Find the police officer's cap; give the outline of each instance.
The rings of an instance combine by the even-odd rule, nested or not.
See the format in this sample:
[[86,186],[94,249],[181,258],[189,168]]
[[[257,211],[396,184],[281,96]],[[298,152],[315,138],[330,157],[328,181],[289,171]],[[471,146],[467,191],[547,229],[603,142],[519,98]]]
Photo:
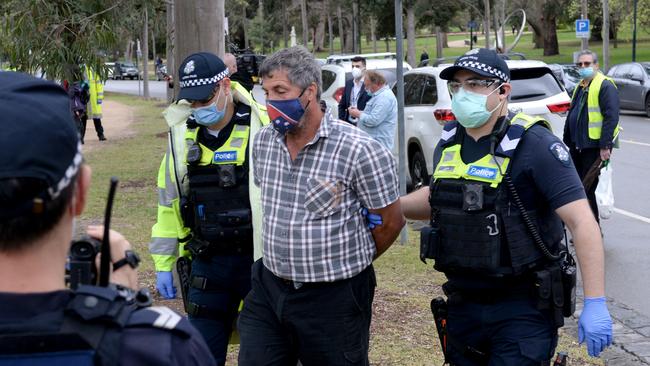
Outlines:
[[482,76],[492,78],[497,78],[504,82],[509,82],[510,78],[510,71],[505,61],[493,50],[485,48],[477,48],[469,51],[455,61],[454,65],[443,70],[440,74],[441,79],[452,80],[457,71],[462,70],[467,70]]
[[179,100],[184,99],[191,101],[205,100],[211,95],[217,83],[230,75],[227,67],[221,59],[212,53],[204,52],[199,52],[191,55],[182,62],[179,68],[179,81],[180,91],[178,97]]
[[71,111],[69,95],[61,86],[52,82],[16,72],[0,72],[0,148],[0,181],[13,178],[31,178],[43,181],[47,188],[35,197],[23,202],[12,202],[12,204],[0,204],[0,219],[20,216],[30,210],[35,210],[34,205],[38,202],[46,202],[59,196],[62,190],[72,184],[82,162],[81,145],[80,140]]

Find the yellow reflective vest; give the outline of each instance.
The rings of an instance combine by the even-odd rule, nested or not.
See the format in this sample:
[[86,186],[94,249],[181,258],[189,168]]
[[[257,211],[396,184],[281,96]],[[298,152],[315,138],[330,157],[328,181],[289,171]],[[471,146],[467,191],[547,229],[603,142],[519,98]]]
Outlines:
[[[603,115],[600,108],[599,101],[600,90],[603,82],[607,80],[613,84],[616,88],[616,85],[612,78],[607,77],[601,72],[597,72],[589,85],[589,90],[587,102],[588,114],[588,135],[591,140],[599,140],[602,134]],[[616,121],[616,126],[614,130],[613,139],[614,141],[618,137],[620,130],[619,121]],[[579,85],[573,91],[572,99],[573,101]]]
[[[190,228],[186,227],[181,218],[179,202],[181,196],[188,192],[187,179],[183,179],[187,172],[186,158],[187,152],[187,141],[196,138],[197,129],[187,130],[186,121],[192,111],[188,102],[181,101],[171,105],[163,113],[170,128],[167,152],[161,162],[158,174],[158,207],[157,220],[152,229],[152,237],[149,247],[154,263],[156,271],[171,271],[178,256],[188,255],[182,247],[191,232]],[[252,141],[260,128],[269,123],[269,119],[265,107],[255,102],[251,94],[235,82],[231,82],[231,91],[235,102],[243,103],[251,107],[250,126],[244,129],[240,128],[234,128],[228,140],[224,145],[230,150],[234,147],[238,149],[248,149],[248,156],[252,157]],[[254,161],[249,160],[249,197],[253,216],[254,260],[262,257],[262,241],[261,234],[262,226],[261,195],[259,187],[255,186],[253,176],[253,167]],[[203,157],[210,157],[214,154],[204,153]],[[243,158],[244,154],[236,154]]]
[[89,87],[89,91],[90,99],[88,105],[88,114],[87,112],[89,118],[102,118],[102,107],[104,96],[104,89],[103,82],[98,78],[96,73],[86,67],[86,77],[88,81]]

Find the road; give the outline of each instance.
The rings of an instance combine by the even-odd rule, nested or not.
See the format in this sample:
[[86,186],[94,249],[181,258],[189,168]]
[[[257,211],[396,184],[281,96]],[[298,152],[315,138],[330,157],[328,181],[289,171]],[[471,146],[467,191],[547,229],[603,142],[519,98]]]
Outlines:
[[601,221],[603,230],[606,256],[606,291],[608,296],[633,308],[646,316],[650,316],[650,287],[646,282],[650,276],[650,198],[650,119],[640,114],[630,112],[621,116],[620,121],[623,131],[620,149],[615,150],[612,157],[613,171],[613,184],[615,200],[615,210],[610,219]]
[[[646,316],[650,317],[650,288],[645,281],[650,277],[650,119],[639,113],[630,112],[622,115],[620,119],[623,129],[621,147],[614,151],[612,161],[614,172],[613,185],[615,196],[615,209],[610,219],[602,220],[606,257],[606,273],[607,295],[624,304],[628,305]],[[138,81],[108,81],[105,88],[106,91],[138,95]],[[151,81],[149,86],[152,98],[166,99],[166,82]],[[257,85],[253,92],[255,99],[263,104],[264,96],[261,87]]]

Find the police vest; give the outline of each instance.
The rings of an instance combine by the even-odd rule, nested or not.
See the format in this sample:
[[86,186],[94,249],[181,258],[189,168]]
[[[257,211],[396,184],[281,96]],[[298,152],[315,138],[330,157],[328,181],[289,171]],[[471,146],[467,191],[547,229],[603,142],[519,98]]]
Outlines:
[[[599,140],[602,134],[602,129],[603,115],[599,103],[599,97],[602,84],[605,80],[610,81],[616,88],[616,85],[612,79],[597,71],[594,77],[588,87],[588,97],[587,101],[588,115],[588,135],[591,140]],[[620,132],[619,121],[616,121],[616,126],[613,135],[613,139],[617,138]],[[572,99],[573,101],[579,86],[576,86],[573,92]]]
[[[489,154],[474,162],[466,164],[461,160],[461,145],[464,133],[455,122],[446,125],[441,137],[443,150],[434,172],[429,198],[432,211],[431,225],[438,233],[434,247],[435,269],[450,273],[476,273],[491,276],[517,275],[527,272],[545,262],[546,258],[536,246],[516,205],[510,196],[504,179],[509,173],[514,155],[518,145],[527,130],[534,125],[539,123],[550,129],[548,122],[519,113],[511,119],[505,133],[495,148],[495,156]],[[559,244],[563,236],[562,220],[549,208],[535,208],[526,212],[542,237],[543,242],[552,253],[557,253]]]
[[[116,366],[120,364],[122,335],[124,329],[130,327],[158,328],[176,332],[183,337],[189,337],[190,331],[185,324],[178,326],[182,318],[165,307],[149,307],[150,299],[146,299],[145,303],[138,303],[131,292],[109,288],[82,285],[78,288],[63,311],[63,320],[61,324],[61,314],[47,313],[39,315],[37,324],[22,322],[11,325],[0,324],[0,365],[25,366],[63,366],[72,365],[89,366],[93,365]],[[59,325],[58,329],[43,331]]]
[[193,238],[210,243],[211,251],[225,254],[232,253],[251,252],[253,247],[253,239],[252,216],[249,195],[249,177],[247,159],[247,148],[249,141],[250,125],[235,124],[230,135],[225,143],[215,151],[212,150],[198,141],[199,127],[189,125],[186,134],[187,153],[186,162],[188,171],[189,189],[187,200],[190,204],[181,208],[185,225],[191,228]]

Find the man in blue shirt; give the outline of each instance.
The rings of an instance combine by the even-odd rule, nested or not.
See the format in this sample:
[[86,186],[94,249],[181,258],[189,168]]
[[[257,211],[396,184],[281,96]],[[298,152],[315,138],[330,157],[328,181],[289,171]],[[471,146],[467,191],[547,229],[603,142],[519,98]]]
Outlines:
[[385,78],[380,72],[374,71],[366,71],[365,79],[367,93],[373,97],[368,102],[364,111],[354,108],[350,108],[350,115],[358,120],[357,126],[390,150],[392,151],[394,143],[397,120],[397,100],[387,84]]

